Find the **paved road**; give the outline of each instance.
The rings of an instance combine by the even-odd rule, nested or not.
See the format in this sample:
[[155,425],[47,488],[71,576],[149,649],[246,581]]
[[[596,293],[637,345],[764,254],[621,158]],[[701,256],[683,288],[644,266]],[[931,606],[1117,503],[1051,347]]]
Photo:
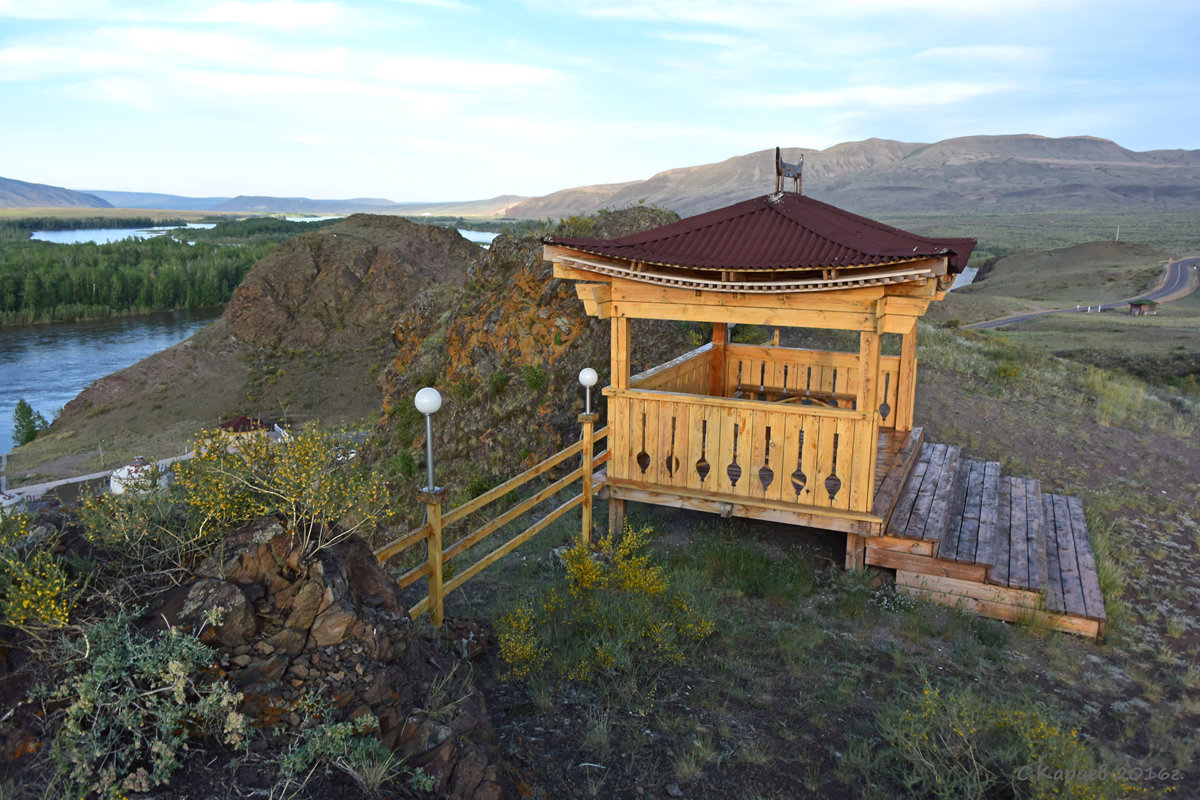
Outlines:
[[[1129,306],[1131,300],[1147,300],[1157,302],[1164,302],[1186,296],[1195,290],[1200,262],[1200,257],[1190,257],[1175,261],[1168,265],[1165,279],[1159,288],[1143,296],[1089,307],[1091,309],[1110,310]],[[1024,313],[972,324],[963,327],[978,330],[993,329],[1021,322],[1041,315],[1061,313],[1086,313],[1086,308],[1067,308]]]

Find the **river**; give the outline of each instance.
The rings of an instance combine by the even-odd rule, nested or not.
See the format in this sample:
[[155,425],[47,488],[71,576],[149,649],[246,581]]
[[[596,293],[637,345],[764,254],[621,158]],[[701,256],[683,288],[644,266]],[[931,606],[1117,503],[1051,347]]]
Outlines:
[[11,327],[0,328],[0,453],[9,452],[13,446],[13,412],[18,400],[23,398],[48,420],[60,409],[94,381],[131,365],[152,354],[181,342],[218,315],[218,309],[203,311],[166,312],[104,321]]

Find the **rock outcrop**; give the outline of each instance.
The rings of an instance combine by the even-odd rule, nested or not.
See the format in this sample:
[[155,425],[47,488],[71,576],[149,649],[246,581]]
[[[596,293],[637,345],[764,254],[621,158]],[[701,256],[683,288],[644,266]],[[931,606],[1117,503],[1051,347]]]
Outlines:
[[[609,367],[609,323],[586,316],[571,282],[554,278],[551,265],[541,259],[542,247],[538,238],[498,236],[488,253],[468,271],[466,289],[454,295],[429,291],[399,318],[392,331],[395,355],[379,379],[385,412],[379,428],[391,436],[391,448],[419,464],[425,426],[411,404],[416,391],[427,384],[437,387],[445,401],[434,422],[439,481],[459,492],[482,479],[495,484],[575,440],[579,434],[577,416],[583,409],[583,393],[576,376],[587,365],[599,371],[601,388],[607,382]],[[633,369],[639,370],[673,358],[691,347],[684,328],[676,322],[634,321]],[[658,208],[639,207],[603,214],[587,222],[587,235],[606,237],[620,236],[675,220],[675,216]],[[603,403],[596,389],[595,404],[603,412]]]
[[366,542],[351,536],[304,559],[302,540],[289,534],[277,520],[266,517],[229,535],[219,555],[198,565],[196,579],[175,589],[154,618],[195,633],[219,651],[223,674],[244,696],[242,711],[263,728],[301,727],[305,704],[317,697],[346,720],[370,714],[378,718],[380,741],[404,758],[409,769],[422,768],[436,781],[438,794],[463,800],[492,800],[500,796],[500,774],[494,734],[484,703],[455,657],[440,649],[410,620],[396,582],[379,566]]

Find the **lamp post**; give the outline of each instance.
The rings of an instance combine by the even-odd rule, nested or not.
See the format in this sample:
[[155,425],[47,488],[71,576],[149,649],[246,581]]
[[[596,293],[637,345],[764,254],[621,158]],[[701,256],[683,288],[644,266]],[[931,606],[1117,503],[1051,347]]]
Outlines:
[[418,391],[414,400],[414,404],[417,410],[425,416],[426,428],[426,449],[427,483],[425,490],[429,492],[435,492],[432,432],[432,415],[440,409],[442,404],[442,398],[439,392],[431,387],[425,387]]
[[585,405],[585,414],[591,414],[591,388],[598,382],[598,374],[593,368],[587,367],[580,371],[578,379],[581,385],[585,387],[586,398]]
[[598,375],[594,369],[587,367],[579,372],[579,383],[585,387],[585,413],[580,415],[578,419],[582,427],[581,437],[582,473],[582,538],[585,543],[590,545],[593,520],[593,498],[594,442],[594,426],[598,416],[591,411],[591,388],[597,383]]
[[437,488],[434,483],[432,428],[432,415],[441,408],[442,398],[439,392],[430,386],[418,391],[414,399],[414,406],[425,416],[426,427],[427,486],[419,492],[419,499],[426,504],[426,523],[430,530],[426,541],[429,572],[429,610],[432,624],[436,627],[442,626],[444,614],[442,527],[442,504],[448,490]]

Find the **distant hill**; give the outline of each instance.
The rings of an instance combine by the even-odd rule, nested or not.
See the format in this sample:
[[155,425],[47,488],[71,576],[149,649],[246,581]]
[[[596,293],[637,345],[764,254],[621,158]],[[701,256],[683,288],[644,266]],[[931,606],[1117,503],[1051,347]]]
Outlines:
[[106,201],[116,208],[204,211],[211,210],[218,205],[230,201],[229,197],[188,197],[169,194],[137,192],[91,190],[90,193]]
[[48,185],[32,183],[0,177],[0,207],[51,207],[74,206],[96,208],[112,207],[110,203],[101,198],[91,194]]
[[[1050,138],[1032,135],[962,137],[931,144],[908,143],[876,139],[840,144],[822,151],[785,147],[784,160],[795,161],[804,154],[804,193],[850,210],[866,214],[959,212],[970,209],[1005,213],[1075,210],[1136,211],[1200,209],[1200,151],[1130,151],[1110,141],[1093,137]],[[507,212],[511,217],[552,218],[645,202],[669,208],[686,216],[773,191],[774,181],[774,148],[712,164],[668,170],[643,181],[569,189],[514,205]]]
[[529,198],[515,195],[505,195],[482,200],[447,202],[397,202],[383,198],[313,199],[303,197],[243,196],[233,197],[192,197],[169,194],[97,190],[90,193],[118,208],[140,209],[206,211],[257,214],[287,214],[346,215],[356,213],[369,213],[414,216],[425,214],[436,216],[505,216],[508,208]]
[[[1105,139],[1085,136],[1054,138],[1024,134],[1020,135],[959,137],[930,144],[877,139],[844,143],[823,150],[784,148],[784,159],[794,162],[804,155],[804,193],[865,215],[960,213],[973,210],[993,213],[1185,211],[1200,209],[1200,150],[1131,151]],[[380,198],[322,199],[252,196],[195,198],[164,194],[98,191],[87,194],[0,179],[0,206],[87,205],[261,214],[296,213],[340,216],[353,213],[553,219],[643,204],[660,206],[687,216],[767,193],[774,188],[774,147],[712,164],[671,168],[640,181],[567,188],[536,199],[511,195],[461,202],[396,202]],[[63,194],[59,196],[9,190],[9,183]]]

